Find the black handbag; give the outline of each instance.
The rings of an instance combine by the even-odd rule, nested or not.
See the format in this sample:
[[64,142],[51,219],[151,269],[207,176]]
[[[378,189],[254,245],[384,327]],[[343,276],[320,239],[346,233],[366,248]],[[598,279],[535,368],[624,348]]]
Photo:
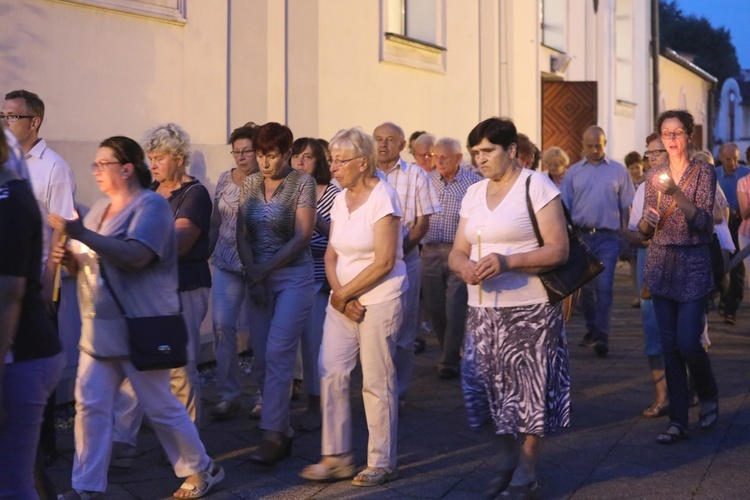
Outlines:
[[[596,257],[586,245],[578,231],[574,228],[568,209],[563,205],[569,242],[569,253],[568,260],[563,264],[551,270],[538,274],[541,281],[547,292],[550,304],[556,304],[575,292],[603,271],[605,267]],[[531,176],[526,180],[526,202],[531,221],[539,246],[542,247],[544,243],[540,233],[537,220],[531,202],[529,191]]]
[[125,311],[113,288],[107,280],[103,264],[100,261],[99,265],[102,278],[126,321],[128,332],[128,339],[130,354],[130,361],[138,371],[144,371],[168,369],[181,367],[187,364],[187,353],[188,331],[182,313],[182,305],[180,300],[180,310],[178,314],[171,315],[130,318]]

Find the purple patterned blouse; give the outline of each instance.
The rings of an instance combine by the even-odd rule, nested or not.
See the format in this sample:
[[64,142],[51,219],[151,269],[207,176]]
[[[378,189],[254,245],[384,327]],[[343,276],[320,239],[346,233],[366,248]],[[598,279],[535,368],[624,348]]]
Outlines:
[[[716,177],[714,168],[703,162],[692,160],[680,180],[679,187],[696,208],[695,217],[691,220],[687,220],[683,212],[677,206],[665,220],[648,248],[644,274],[644,281],[652,295],[681,302],[691,301],[705,296],[712,291],[714,287],[709,250],[709,245],[713,229],[712,213],[716,186]],[[648,171],[646,175],[644,209],[650,206],[656,208],[658,192],[652,185],[652,177],[669,171],[669,164]],[[672,195],[662,194],[659,210],[663,218],[673,201]],[[695,169],[699,169],[687,185],[685,185]],[[642,240],[647,237],[638,230]]]

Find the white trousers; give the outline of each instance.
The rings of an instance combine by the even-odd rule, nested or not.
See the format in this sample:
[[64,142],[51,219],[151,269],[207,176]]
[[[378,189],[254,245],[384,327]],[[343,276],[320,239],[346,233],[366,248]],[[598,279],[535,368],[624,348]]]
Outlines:
[[352,423],[350,401],[350,386],[351,372],[355,367],[359,353],[363,376],[363,399],[369,435],[367,466],[396,468],[398,405],[395,368],[392,360],[396,349],[396,336],[402,320],[402,297],[382,303],[366,306],[364,320],[360,323],[355,323],[329,305],[326,310],[323,339],[320,351],[319,366],[321,379],[322,433],[322,456],[346,453],[352,451]]
[[150,420],[160,442],[173,466],[175,473],[178,477],[186,477],[206,470],[211,462],[199,437],[197,430],[180,401],[169,391],[169,370],[138,372],[129,361],[122,360],[102,361],[82,352],[79,359],[75,389],[76,411],[74,432],[75,450],[72,478],[72,487],[78,489],[105,492],[107,487],[107,476],[111,452],[113,432],[113,417],[115,398],[124,379],[128,378],[141,406]]
[[404,259],[408,280],[408,289],[403,295],[403,319],[397,335],[397,345],[394,360],[397,376],[398,398],[404,401],[411,378],[414,356],[414,343],[417,331],[419,311],[419,297],[421,282],[421,263],[418,250],[414,248]]

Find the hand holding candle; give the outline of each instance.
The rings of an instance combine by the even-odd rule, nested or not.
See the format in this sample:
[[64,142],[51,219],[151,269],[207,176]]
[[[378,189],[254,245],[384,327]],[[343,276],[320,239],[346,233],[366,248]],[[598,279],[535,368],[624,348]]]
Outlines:
[[[62,261],[56,265],[56,269],[53,286],[53,302],[58,302],[60,299],[60,288],[61,284],[60,281],[61,279]],[[60,239],[60,243],[64,246],[67,242],[68,238],[68,234],[63,234]]]

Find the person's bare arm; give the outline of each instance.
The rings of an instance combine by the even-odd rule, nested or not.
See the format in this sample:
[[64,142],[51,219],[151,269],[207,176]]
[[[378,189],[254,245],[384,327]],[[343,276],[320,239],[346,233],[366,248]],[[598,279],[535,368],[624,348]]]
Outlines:
[[212,255],[215,249],[218,240],[220,227],[222,222],[222,218],[218,206],[218,200],[215,200],[213,206],[208,237],[209,239],[209,247],[208,251],[209,255]]
[[197,241],[201,234],[201,229],[190,220],[186,218],[177,218],[174,223],[175,229],[175,234],[177,239],[178,257],[183,257],[188,254]]
[[416,218],[414,223],[403,241],[403,252],[405,256],[413,249],[417,246],[422,239],[427,233],[429,229],[429,219],[430,215],[424,215]]
[[471,245],[465,237],[465,228],[467,221],[464,217],[459,218],[459,225],[454,240],[453,246],[449,256],[449,268],[466,283],[471,285],[475,285],[479,283],[476,271],[476,262],[470,259],[471,251]]

